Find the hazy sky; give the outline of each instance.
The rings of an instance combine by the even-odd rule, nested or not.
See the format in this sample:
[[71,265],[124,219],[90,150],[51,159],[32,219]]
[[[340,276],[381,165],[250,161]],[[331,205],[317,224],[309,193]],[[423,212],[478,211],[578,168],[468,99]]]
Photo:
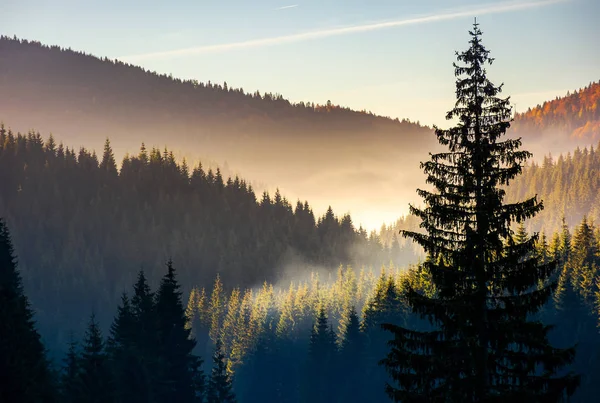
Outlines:
[[243,87],[246,91],[277,92],[294,101],[332,102],[385,115],[444,125],[444,113],[452,107],[454,92],[453,51],[466,48],[473,16],[477,16],[484,34],[484,42],[498,61],[488,70],[493,81],[506,83],[505,88],[520,110],[600,79],[600,23],[600,0],[535,1],[405,0],[183,0],[158,1],[154,0],[0,0],[1,33],[67,47],[110,58],[118,58],[179,77],[218,82],[227,81],[230,86]]

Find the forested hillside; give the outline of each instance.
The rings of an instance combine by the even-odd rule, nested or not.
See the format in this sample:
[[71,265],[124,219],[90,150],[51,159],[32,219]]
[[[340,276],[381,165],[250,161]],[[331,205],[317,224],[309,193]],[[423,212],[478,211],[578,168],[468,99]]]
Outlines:
[[230,287],[259,285],[266,280],[275,282],[303,275],[307,269],[335,270],[339,264],[368,265],[413,260],[411,250],[402,250],[397,242],[382,245],[376,236],[354,226],[350,215],[336,216],[330,208],[324,216],[315,216],[308,202],[288,201],[281,193],[256,195],[250,185],[240,178],[223,178],[220,171],[204,170],[201,165],[189,167],[185,161],[177,162],[170,151],[142,147],[138,154],[125,157],[119,172],[108,139],[101,157],[83,148],[77,151],[56,143],[52,137],[45,140],[38,134],[18,135],[1,128],[0,133],[0,214],[14,230],[13,235],[25,283],[28,289],[44,335],[50,337],[46,330],[51,329],[58,333],[51,337],[52,346],[65,340],[71,326],[78,329],[90,309],[94,309],[101,324],[106,325],[117,298],[141,267],[154,279],[168,257],[176,255],[183,286],[210,283],[218,272]]
[[517,200],[524,197],[529,197],[537,194],[544,204],[544,210],[537,216],[528,222],[528,228],[532,230],[551,232],[557,230],[562,224],[563,217],[571,228],[577,224],[586,214],[591,221],[600,222],[600,155],[598,146],[581,149],[576,147],[575,152],[557,156],[546,155],[541,163],[532,162],[514,182],[507,188],[507,199],[512,200]]
[[106,137],[110,137],[112,146],[119,161],[126,152],[136,153],[141,143],[162,149],[167,145],[179,160],[186,156],[190,164],[212,159],[222,165],[227,162],[233,171],[242,174],[248,181],[264,183],[272,193],[279,187],[295,197],[307,198],[321,214],[331,205],[338,210],[357,212],[372,208],[369,195],[364,189],[376,183],[391,189],[414,188],[419,180],[418,159],[436,145],[430,129],[408,121],[382,117],[363,111],[355,111],[323,100],[321,105],[310,102],[291,103],[281,95],[230,87],[225,83],[213,83],[199,71],[199,80],[185,80],[155,73],[136,66],[57,47],[45,46],[37,42],[1,37],[0,42],[0,119],[15,131],[27,132],[32,129],[44,134],[52,133],[69,146],[77,149],[82,145],[90,149],[100,149]]
[[568,92],[566,96],[547,101],[534,108],[530,108],[524,113],[517,114],[511,127],[513,131],[530,133],[534,136],[542,137],[550,131],[564,130],[573,139],[584,138],[592,142],[597,142],[600,135],[600,81],[592,83],[572,93]]
[[516,114],[514,121],[511,125],[510,134],[515,136],[522,137],[526,148],[534,153],[535,157],[539,160],[550,151],[555,154],[564,153],[577,147],[587,147],[600,141],[600,80],[580,89],[553,100],[549,100],[533,108],[529,108],[526,112]]

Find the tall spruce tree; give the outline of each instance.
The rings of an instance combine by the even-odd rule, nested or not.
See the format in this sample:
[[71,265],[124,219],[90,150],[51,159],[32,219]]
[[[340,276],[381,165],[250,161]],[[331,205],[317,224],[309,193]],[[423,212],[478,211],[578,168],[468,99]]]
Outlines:
[[49,402],[54,400],[54,387],[45,352],[40,336],[35,327],[33,317],[34,313],[27,297],[24,293],[21,276],[18,271],[10,235],[4,221],[0,218],[0,402]]
[[403,231],[403,235],[412,238],[425,249],[427,256],[422,266],[430,274],[435,290],[433,297],[426,295],[406,285],[405,297],[412,311],[431,322],[434,330],[418,331],[390,323],[383,326],[394,334],[390,352],[382,362],[397,385],[387,385],[388,395],[396,402],[451,402],[558,401],[573,393],[579,380],[572,374],[557,376],[556,372],[572,361],[575,353],[574,348],[562,349],[553,348],[548,341],[549,327],[531,318],[547,301],[555,287],[555,263],[540,264],[534,250],[537,233],[520,243],[514,242],[511,224],[523,222],[541,210],[543,205],[534,197],[514,204],[503,203],[505,185],[521,172],[523,163],[531,154],[520,150],[521,139],[501,139],[510,125],[511,111],[508,98],[498,98],[503,86],[496,86],[488,80],[484,66],[493,62],[481,41],[482,32],[475,21],[468,50],[456,54],[461,65],[455,64],[457,102],[446,119],[458,118],[457,125],[447,130],[434,128],[438,141],[449,150],[435,155],[421,165],[435,191],[417,190],[426,203],[423,209],[410,207],[411,213],[421,218],[425,233]]
[[174,268],[171,259],[167,263],[167,272],[163,278],[157,292],[155,305],[157,325],[159,363],[158,368],[158,394],[160,402],[173,401],[184,403],[202,401],[203,393],[204,376],[201,367],[203,361],[192,353],[197,341],[190,337],[190,330],[188,326],[179,285],[176,279]]

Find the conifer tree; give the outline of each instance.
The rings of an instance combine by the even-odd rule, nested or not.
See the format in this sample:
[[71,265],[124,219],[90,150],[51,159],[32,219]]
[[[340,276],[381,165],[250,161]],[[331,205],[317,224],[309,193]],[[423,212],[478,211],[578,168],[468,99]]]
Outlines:
[[237,322],[237,318],[239,314],[240,304],[241,306],[240,292],[239,288],[234,288],[231,293],[228,299],[227,311],[224,317],[221,329],[220,336],[224,353],[226,358],[229,359],[233,342],[235,329]]
[[542,233],[538,242],[536,246],[536,253],[538,254],[538,258],[542,264],[547,264],[550,257],[548,241],[545,232],[542,232]]
[[210,340],[209,337],[210,325],[211,319],[207,304],[205,289],[193,288],[190,294],[186,311],[187,322],[191,332],[191,336],[197,341],[196,350],[202,353],[201,355],[206,352]]
[[361,329],[360,320],[354,306],[351,306],[347,315],[348,319],[343,334],[343,338],[341,344],[339,369],[341,372],[339,376],[341,381],[339,385],[342,396],[340,401],[345,402],[355,401],[360,402],[370,400],[365,391],[364,369],[366,364],[365,355],[366,350],[365,336]]
[[79,380],[78,385],[77,401],[83,403],[107,403],[113,401],[113,387],[109,362],[100,328],[94,314],[92,314],[85,334],[80,362]]
[[63,365],[60,383],[60,391],[61,401],[65,403],[77,403],[78,393],[79,365],[79,355],[77,349],[77,344],[71,332],[71,337],[67,353],[63,361]]
[[113,177],[117,177],[117,167],[113,151],[111,147],[110,142],[107,137],[104,145],[104,149],[102,161],[100,163],[100,169],[108,174]]
[[181,295],[180,286],[176,280],[175,271],[171,259],[167,263],[167,273],[163,278],[156,294],[155,311],[156,309],[158,352],[158,366],[157,393],[159,401],[195,402],[202,401],[204,377],[201,369],[202,361],[192,353],[196,343],[194,339],[190,337],[190,330],[187,326],[187,321]]
[[133,317],[132,342],[137,364],[136,378],[137,382],[140,386],[139,393],[140,398],[145,399],[149,402],[154,402],[156,398],[156,384],[155,380],[157,375],[158,360],[157,341],[157,325],[154,298],[154,294],[149,286],[143,270],[140,270],[134,287],[134,292],[131,302],[131,313]]
[[221,276],[217,274],[211,295],[211,298],[209,304],[209,311],[211,316],[210,321],[211,321],[209,334],[212,341],[215,343],[219,336],[224,314],[226,303],[225,295],[220,277]]
[[384,368],[376,364],[384,357],[387,351],[387,344],[393,336],[380,327],[385,323],[404,323],[404,307],[399,295],[399,291],[392,277],[387,275],[383,270],[378,280],[374,287],[373,294],[366,303],[364,309],[364,319],[362,325],[366,338],[367,345],[366,364],[364,374],[365,380],[369,386],[369,388],[374,390],[371,397],[377,400],[385,399],[385,392],[380,386],[382,380],[386,379],[386,373]]
[[568,261],[570,257],[571,251],[571,244],[572,238],[565,218],[563,215],[562,219],[561,230],[560,240],[560,244],[561,260],[563,263]]
[[36,329],[33,317],[34,313],[27,297],[24,293],[21,276],[17,269],[17,265],[9,232],[3,220],[0,218],[0,402],[51,402],[55,398],[53,382],[46,357],[46,353],[39,334]]
[[509,99],[498,98],[503,86],[496,86],[488,80],[484,66],[493,62],[481,41],[481,32],[476,22],[472,31],[469,49],[456,55],[461,65],[455,64],[457,102],[446,119],[458,118],[457,125],[447,130],[435,128],[437,139],[449,151],[433,155],[422,166],[435,191],[417,190],[426,203],[423,209],[410,207],[411,213],[421,218],[425,233],[403,231],[403,235],[412,238],[425,249],[427,256],[422,266],[431,276],[435,291],[431,297],[406,286],[405,298],[412,311],[431,322],[433,330],[419,331],[391,323],[383,326],[394,334],[390,352],[383,362],[396,385],[387,385],[388,395],[395,401],[409,402],[434,401],[444,402],[559,401],[574,392],[579,379],[571,374],[558,376],[557,372],[573,360],[574,348],[554,349],[547,340],[550,327],[530,318],[547,302],[555,286],[555,263],[540,265],[534,251],[537,234],[517,244],[510,226],[534,216],[542,207],[535,197],[512,204],[503,204],[504,192],[502,188],[521,172],[523,163],[531,154],[520,150],[520,139],[501,139],[510,125],[511,114]]
[[243,358],[247,353],[255,336],[251,327],[252,309],[252,298],[253,300],[252,290],[246,290],[242,298],[238,315],[233,330],[233,339],[227,368],[229,373],[233,373],[238,366],[242,363]]
[[220,338],[218,337],[216,341],[214,354],[213,357],[213,365],[210,378],[208,383],[207,394],[207,403],[235,403],[236,401],[232,386],[232,380],[226,369],[225,355],[224,354]]
[[148,397],[146,388],[147,384],[144,379],[144,372],[140,370],[140,363],[136,341],[136,324],[135,320],[129,299],[125,293],[121,296],[121,303],[118,308],[117,315],[111,327],[107,347],[110,356],[111,368],[114,379],[115,401],[119,403],[148,402]]
[[305,397],[304,401],[319,402],[331,402],[334,398],[332,383],[337,357],[337,346],[335,333],[329,324],[327,315],[323,306],[320,306],[318,314],[315,323],[311,331],[308,359],[306,373],[306,380],[304,392]]
[[186,315],[188,327],[191,331],[191,335],[197,338],[197,333],[201,326],[203,320],[202,316],[203,312],[203,308],[205,300],[204,290],[203,288],[202,293],[197,287],[193,287],[191,291],[188,299],[188,303],[186,309]]
[[594,294],[594,282],[598,272],[598,248],[596,239],[594,233],[594,225],[588,221],[585,215],[577,228],[572,239],[571,250],[568,262],[567,262],[575,289],[581,294],[586,302],[591,305],[592,303],[591,299]]

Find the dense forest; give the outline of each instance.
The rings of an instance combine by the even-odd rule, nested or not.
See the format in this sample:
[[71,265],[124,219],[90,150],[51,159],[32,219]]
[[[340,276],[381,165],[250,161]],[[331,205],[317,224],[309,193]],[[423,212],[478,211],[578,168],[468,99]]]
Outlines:
[[101,157],[83,148],[77,151],[57,143],[51,135],[45,140],[38,134],[20,135],[0,127],[0,214],[11,227],[25,283],[38,314],[40,326],[52,347],[61,346],[68,336],[67,324],[79,329],[92,307],[103,327],[107,325],[117,297],[142,267],[151,279],[156,279],[163,260],[176,255],[183,285],[209,284],[218,272],[229,286],[252,286],[302,276],[312,270],[334,271],[342,263],[357,267],[414,261],[414,253],[405,240],[389,239],[382,245],[377,235],[355,227],[349,215],[337,216],[331,209],[316,218],[308,202],[297,201],[293,204],[279,193],[256,195],[251,185],[239,178],[223,178],[219,170],[204,170],[200,164],[192,169],[183,160],[180,164],[168,150],[146,149],[143,145],[138,155],[125,157],[118,171],[108,139]]
[[552,132],[562,132],[574,139],[584,139],[590,143],[599,141],[600,131],[600,81],[592,83],[572,93],[568,92],[565,97],[558,97],[554,100],[548,101],[534,108],[530,108],[525,112],[516,115],[511,130],[517,133],[527,133],[532,137],[547,137]]
[[592,82],[586,86],[572,92],[567,92],[565,96],[555,98],[522,113],[515,114],[514,121],[508,133],[512,136],[523,138],[524,144],[534,155],[534,159],[538,162],[542,161],[543,157],[549,153],[556,155],[573,150],[577,147],[584,148],[596,143],[600,140],[600,82]]
[[[350,396],[370,396],[359,401],[388,402],[380,386],[389,380],[377,363],[385,352],[384,343],[392,337],[380,330],[378,325],[387,322],[416,326],[423,325],[417,315],[411,314],[404,298],[407,283],[426,294],[433,292],[430,276],[412,265],[407,270],[384,266],[379,272],[339,268],[333,278],[321,278],[315,273],[309,281],[293,282],[287,287],[276,288],[266,283],[260,288],[224,292],[221,280],[217,278],[211,290],[198,287],[193,289],[188,300],[187,313],[192,331],[198,341],[198,354],[209,354],[217,338],[223,338],[224,356],[240,401],[254,401],[250,398],[260,391],[265,401],[279,401],[278,393],[302,384],[306,374],[297,366],[288,366],[280,380],[280,389],[265,391],[273,376],[293,356],[295,361],[310,365],[311,326],[325,320],[328,325],[322,327],[332,342],[327,344],[336,361],[331,368],[345,368],[339,379],[335,373],[325,376],[334,396],[345,396],[348,386],[358,382],[363,387],[350,390]],[[577,355],[571,369],[582,376],[580,387],[571,402],[586,402],[598,393],[598,364],[600,357],[600,310],[600,230],[584,218],[572,232],[566,225],[551,235],[541,234],[535,244],[534,254],[543,262],[558,261],[558,288],[537,316],[545,322],[557,326],[549,335],[553,343],[560,346],[578,345]],[[518,245],[528,238],[524,227],[520,225],[513,238]],[[298,388],[294,397],[287,393],[284,401],[304,401]]]
[[544,230],[549,233],[561,228],[563,217],[571,228],[585,216],[590,220],[598,222],[600,218],[600,158],[598,146],[578,148],[557,158],[547,154],[540,163],[534,161],[526,167],[523,172],[507,189],[507,198],[512,201],[528,196],[538,195],[544,202],[544,211],[528,222],[528,229],[537,231]]
[[[153,360],[162,359],[157,347],[144,346],[146,358],[136,364],[135,353],[125,351],[124,347],[151,335],[157,319],[152,307],[157,305],[165,282],[171,281],[180,303],[176,304],[187,320],[178,323],[181,334],[191,335],[193,342],[183,348],[186,357],[197,364],[193,373],[205,385],[196,390],[207,395],[212,378],[234,394],[239,402],[281,402],[303,402],[311,392],[327,390],[327,394],[310,397],[310,401],[353,401],[388,402],[382,386],[389,379],[378,362],[386,352],[385,343],[391,336],[379,328],[380,323],[391,322],[422,326],[422,321],[410,313],[403,295],[408,283],[426,293],[433,292],[430,277],[413,265],[407,270],[389,266],[377,271],[338,267],[337,272],[325,277],[313,272],[309,280],[290,282],[287,287],[264,282],[261,286],[249,288],[228,287],[218,275],[210,288],[192,287],[186,299],[181,293],[173,262],[156,273],[162,280],[154,293],[149,284],[156,283],[139,270],[131,284],[123,289],[110,328],[103,329],[89,311],[83,326],[66,338],[64,359],[55,359],[53,365],[55,376],[50,378],[61,393],[76,393],[81,383],[108,399],[106,392],[127,394],[158,392],[149,386],[153,382],[160,384],[160,374],[148,379],[150,371],[137,369],[135,365],[157,365]],[[553,297],[538,315],[546,322],[557,325],[549,337],[558,345],[578,345],[578,352],[572,370],[583,375],[580,387],[571,402],[587,402],[597,395],[599,383],[597,365],[600,359],[600,312],[597,308],[600,301],[600,230],[584,219],[573,232],[566,226],[552,235],[542,235],[536,243],[535,254],[544,261],[557,259],[560,268],[559,285]],[[527,237],[523,226],[513,235],[516,243]],[[136,375],[136,381],[118,384],[123,374]],[[101,362],[92,375],[86,373],[94,360]],[[137,400],[114,400],[119,401],[150,401],[144,394]]]

